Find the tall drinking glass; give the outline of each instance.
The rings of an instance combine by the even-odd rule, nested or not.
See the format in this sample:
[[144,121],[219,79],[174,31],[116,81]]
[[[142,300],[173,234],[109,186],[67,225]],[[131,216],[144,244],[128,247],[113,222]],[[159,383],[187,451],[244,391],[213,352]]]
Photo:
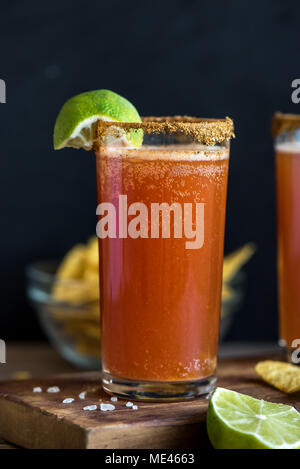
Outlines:
[[288,360],[295,363],[299,362],[296,352],[300,345],[300,115],[276,113],[273,120],[273,132],[275,139],[277,190],[277,217],[278,239],[278,270],[279,292],[280,344],[286,349]]
[[[97,231],[99,239],[103,377],[103,387],[108,393],[133,399],[168,400],[188,399],[210,392],[215,386],[220,313],[226,197],[229,156],[229,139],[234,133],[231,119],[211,120],[174,117],[176,118],[147,118],[140,124],[117,124],[109,122],[100,122],[98,130],[98,145],[96,149],[98,197],[98,220]],[[140,148],[128,147],[128,132],[143,132],[144,140]],[[120,132],[124,132],[125,145],[121,146]],[[115,131],[119,135],[116,140],[113,135]]]

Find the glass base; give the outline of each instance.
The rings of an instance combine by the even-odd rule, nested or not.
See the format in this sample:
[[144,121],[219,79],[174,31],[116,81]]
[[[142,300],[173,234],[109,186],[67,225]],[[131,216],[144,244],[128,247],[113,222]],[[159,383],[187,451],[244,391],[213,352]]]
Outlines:
[[169,382],[139,381],[129,380],[118,378],[104,372],[102,380],[103,389],[111,395],[132,400],[155,401],[182,401],[196,398],[210,394],[215,388],[217,379],[215,375],[195,381],[187,381]]
[[280,347],[282,348],[285,354],[286,361],[292,364],[300,366],[300,347],[296,348],[288,347],[283,339],[282,338],[279,342]]

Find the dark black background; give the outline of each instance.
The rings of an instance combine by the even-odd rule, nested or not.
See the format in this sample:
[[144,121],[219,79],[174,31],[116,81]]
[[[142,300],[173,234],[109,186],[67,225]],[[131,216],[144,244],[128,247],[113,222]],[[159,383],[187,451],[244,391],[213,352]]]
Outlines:
[[0,77],[7,83],[7,104],[0,104],[0,187],[1,194],[0,337],[4,339],[29,339],[42,337],[33,312],[26,301],[24,290],[24,265],[40,258],[59,257],[75,243],[86,240],[95,231],[95,162],[92,154],[69,149],[54,153],[52,146],[52,129],[58,111],[63,102],[72,95],[91,89],[108,88],[120,93],[135,104],[142,115],[186,114],[211,117],[231,116],[235,121],[237,138],[232,144],[225,251],[229,252],[251,240],[257,244],[258,252],[246,268],[248,278],[245,304],[237,316],[228,338],[238,340],[276,340],[277,334],[275,204],[274,168],[270,121],[274,110],[299,112],[300,108],[291,102],[291,81],[299,77],[300,31],[299,24],[300,4],[297,0],[211,1],[166,0],[138,1],[83,1],[72,2],[53,0],[49,2],[38,1],[1,3],[0,34]]

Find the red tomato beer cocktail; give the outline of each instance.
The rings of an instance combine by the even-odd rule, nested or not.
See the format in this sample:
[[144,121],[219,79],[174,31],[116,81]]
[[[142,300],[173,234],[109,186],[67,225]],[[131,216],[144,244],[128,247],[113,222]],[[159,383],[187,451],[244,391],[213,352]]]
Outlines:
[[190,399],[210,392],[215,388],[220,315],[224,233],[230,138],[234,135],[232,119],[205,119],[182,117],[141,118],[136,109],[130,102],[110,90],[97,90],[80,94],[68,100],[59,112],[54,131],[54,149],[72,147],[93,150],[96,156],[98,197],[97,214],[97,233],[99,240],[100,291],[103,388],[108,393],[131,399],[158,400],[173,400]]
[[[286,348],[288,360],[298,364],[299,360],[298,354],[300,345],[300,115],[275,113],[273,124],[273,131],[275,138],[277,197],[277,221],[278,243],[278,274],[279,292],[280,344]],[[295,356],[293,361],[293,351]]]
[[[214,387],[219,331],[224,234],[229,148],[228,140],[232,129],[231,121],[181,121],[176,119],[170,123],[176,128],[176,135],[167,135],[167,121],[152,122],[150,136],[145,133],[143,145],[138,148],[120,147],[118,142],[99,145],[96,151],[98,195],[98,227],[100,262],[103,382],[104,389],[116,395],[143,399],[181,399],[194,397],[211,391]],[[212,135],[216,138],[227,129],[226,138],[221,137],[217,144],[203,143]],[[184,134],[187,127],[190,134]]]

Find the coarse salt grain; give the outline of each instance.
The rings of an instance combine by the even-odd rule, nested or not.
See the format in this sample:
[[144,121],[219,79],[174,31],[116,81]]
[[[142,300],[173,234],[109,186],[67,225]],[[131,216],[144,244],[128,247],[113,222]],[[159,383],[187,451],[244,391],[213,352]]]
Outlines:
[[54,387],[49,387],[47,390],[48,393],[56,393],[60,392],[60,388],[56,386],[52,386]]
[[134,410],[138,410],[138,406],[137,405],[133,405],[132,408]]
[[111,397],[110,401],[111,400],[113,402],[117,402],[118,400],[118,398],[116,397]]
[[129,401],[126,403],[126,407],[127,407],[129,408],[133,406],[133,403]]
[[41,393],[42,392],[42,388],[40,387],[34,387],[33,390],[34,393]]
[[85,411],[93,411],[97,410],[97,405],[88,405],[90,406],[86,406],[82,409]]
[[107,404],[101,403],[100,406],[100,410],[105,412],[106,411],[111,411],[115,410],[115,406],[111,404]]
[[73,398],[67,398],[63,400],[63,404],[69,404],[73,402],[74,402],[75,399]]
[[85,392],[81,392],[78,397],[82,400],[84,400],[86,396],[87,392],[83,391]]

